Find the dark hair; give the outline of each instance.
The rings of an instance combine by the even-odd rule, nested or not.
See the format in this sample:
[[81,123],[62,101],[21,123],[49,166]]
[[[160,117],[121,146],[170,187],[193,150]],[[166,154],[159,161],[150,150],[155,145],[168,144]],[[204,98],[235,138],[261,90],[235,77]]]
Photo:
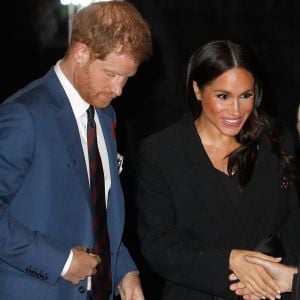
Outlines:
[[74,16],[70,44],[71,46],[77,42],[85,43],[93,52],[96,58],[104,59],[107,54],[115,50],[117,50],[130,56],[135,61],[139,63],[149,58],[152,54],[152,44],[149,26],[145,20],[133,5],[126,1],[111,1],[109,2],[101,2],[93,3],[82,9]]
[[262,96],[262,83],[260,77],[259,65],[253,55],[251,51],[246,45],[228,40],[218,40],[209,42],[194,52],[189,61],[187,69],[186,93],[190,108],[195,119],[201,114],[202,109],[201,102],[196,99],[193,87],[193,81],[196,82],[200,90],[225,72],[233,68],[243,68],[252,74],[254,81],[254,98],[255,96],[254,108],[238,135],[234,138],[242,145],[229,155],[228,168],[228,173],[231,174],[235,171],[238,172],[240,185],[244,187],[250,179],[257,154],[260,138],[265,135],[273,150],[279,157],[286,168],[290,170],[292,169],[291,157],[285,153],[279,141],[279,136],[275,124],[268,115],[263,112],[261,108]]

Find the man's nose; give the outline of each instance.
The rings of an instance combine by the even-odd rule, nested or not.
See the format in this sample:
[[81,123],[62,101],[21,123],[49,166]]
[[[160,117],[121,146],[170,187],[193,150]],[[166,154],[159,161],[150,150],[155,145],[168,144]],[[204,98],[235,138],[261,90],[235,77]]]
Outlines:
[[112,91],[115,96],[120,96],[122,94],[123,88],[125,84],[125,83],[124,79],[120,78],[115,78],[112,83]]

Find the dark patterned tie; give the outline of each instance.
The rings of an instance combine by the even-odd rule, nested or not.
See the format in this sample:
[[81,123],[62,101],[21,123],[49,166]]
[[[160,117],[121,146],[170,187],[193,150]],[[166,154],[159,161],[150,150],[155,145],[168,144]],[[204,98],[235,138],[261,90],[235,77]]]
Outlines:
[[106,207],[105,200],[105,193],[104,176],[102,163],[98,148],[96,130],[96,125],[94,119],[94,107],[90,106],[87,112],[88,117],[87,128],[87,133],[88,151],[89,159],[90,181],[91,199],[93,218],[94,244],[92,252],[99,255],[101,259],[101,263],[97,267],[97,274],[92,277],[92,293],[95,300],[108,300],[112,288],[111,279],[111,275],[110,252],[109,239],[107,227]]

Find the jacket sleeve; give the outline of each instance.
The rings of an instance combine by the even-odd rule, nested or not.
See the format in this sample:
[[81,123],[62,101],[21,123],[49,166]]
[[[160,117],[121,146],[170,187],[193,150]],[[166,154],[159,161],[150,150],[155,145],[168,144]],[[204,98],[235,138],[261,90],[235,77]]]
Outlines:
[[[9,213],[9,208],[13,203],[15,195],[26,179],[26,175],[31,166],[35,151],[35,132],[31,116],[22,104],[3,104],[0,108],[0,259],[8,265],[16,269],[29,275],[53,284],[57,281],[70,251],[54,239],[40,232],[31,229],[27,227]],[[29,199],[23,199],[29,203]]]
[[117,288],[122,280],[123,277],[128,273],[133,271],[137,271],[137,268],[128,251],[128,250],[123,243],[121,243],[117,259],[116,271],[115,284],[116,289],[114,294],[118,294],[118,292]]
[[185,242],[183,237],[179,233],[176,227],[176,215],[173,206],[173,202],[172,187],[168,186],[168,182],[161,167],[156,151],[158,144],[152,149],[153,144],[146,140],[142,145],[140,149],[140,155],[138,179],[138,190],[137,205],[139,210],[138,223],[138,230],[142,248],[142,252],[152,268],[156,272],[165,279],[187,288],[201,291],[205,293],[231,298],[233,295],[229,290],[229,283],[228,279],[229,271],[229,261],[230,249],[208,249],[207,245],[202,245],[201,249],[192,247]]

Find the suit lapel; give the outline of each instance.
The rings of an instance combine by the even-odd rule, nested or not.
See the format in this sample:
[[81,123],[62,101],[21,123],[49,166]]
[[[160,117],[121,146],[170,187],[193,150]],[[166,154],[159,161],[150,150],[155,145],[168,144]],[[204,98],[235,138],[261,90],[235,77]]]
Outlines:
[[[98,109],[96,109],[103,133],[108,155],[110,172],[111,178],[111,183],[112,189],[115,182],[114,178],[119,175],[118,174],[116,157],[117,159],[117,152],[116,141],[114,140],[113,127],[113,121],[110,116],[108,116],[105,112],[105,110]],[[108,201],[111,198],[109,197],[108,197]]]
[[53,69],[51,69],[46,76],[46,81],[45,82],[48,87],[48,91],[50,95],[50,105],[52,109],[57,122],[58,128],[70,159],[69,166],[72,167],[85,195],[86,195],[88,201],[89,190],[89,186],[85,160],[83,152],[82,147],[81,141],[76,121],[69,101]]

